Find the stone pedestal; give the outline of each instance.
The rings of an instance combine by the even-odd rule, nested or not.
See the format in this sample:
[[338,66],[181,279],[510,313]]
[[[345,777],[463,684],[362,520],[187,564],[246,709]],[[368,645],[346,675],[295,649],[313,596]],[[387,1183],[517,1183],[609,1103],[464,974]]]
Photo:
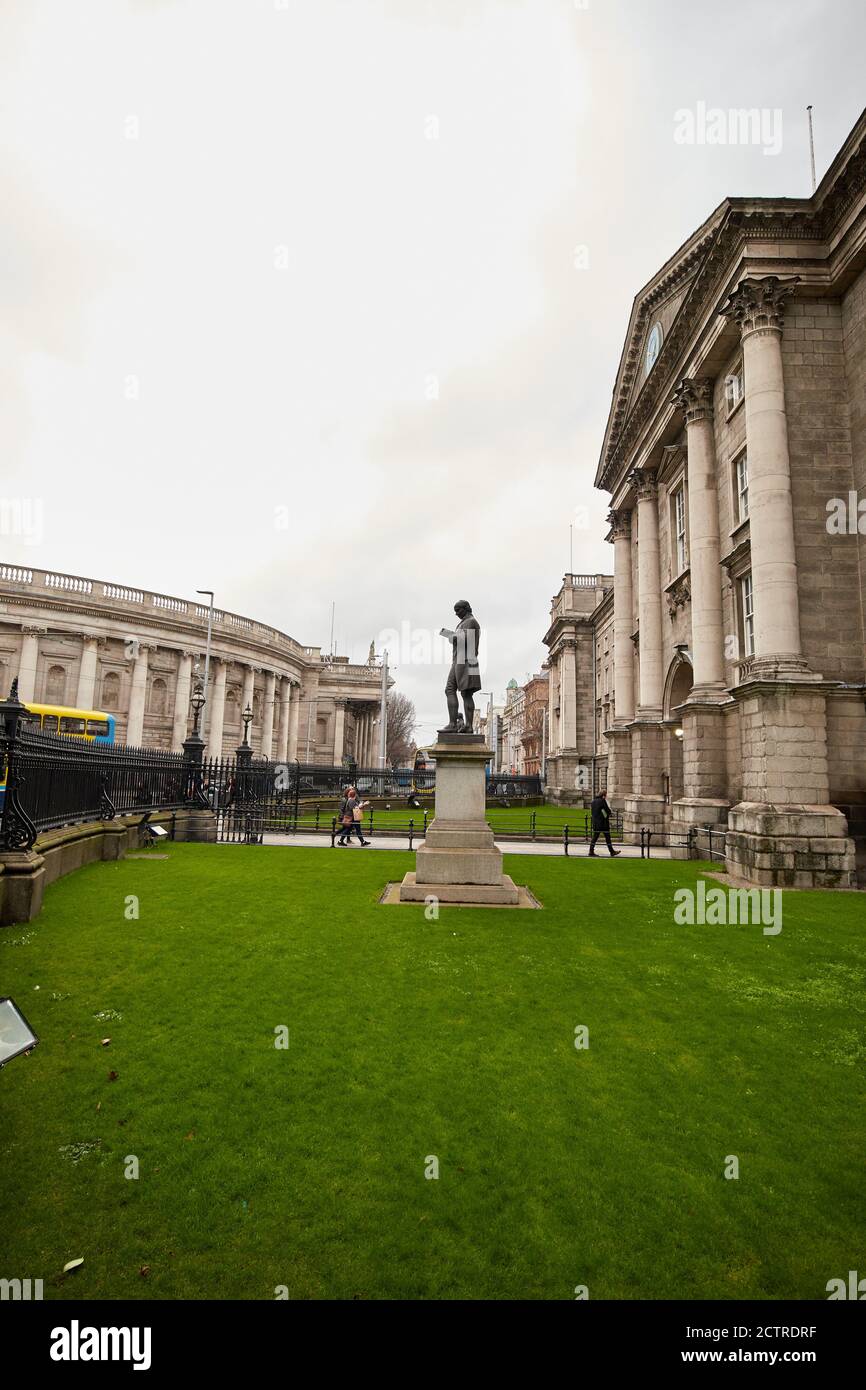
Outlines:
[[665,762],[665,741],[667,733],[660,720],[651,719],[645,720],[638,719],[630,726],[632,762],[632,790],[624,798],[624,829],[631,833],[646,827],[659,831],[665,830],[668,807],[668,803],[662,791]]
[[820,677],[810,673],[784,679],[762,679],[754,674],[732,692],[740,707],[740,729],[743,754],[742,799],[730,812],[726,851],[728,872],[763,886],[845,888],[856,886],[856,854],[845,816],[829,802],[829,772],[827,738],[827,699]]
[[400,902],[422,902],[433,895],[442,903],[516,906],[519,900],[518,891],[511,878],[502,872],[502,853],[494,844],[493,833],[485,819],[485,767],[490,755],[482,735],[450,735],[440,733],[437,743],[429,752],[436,765],[435,814],[423,842],[417,850],[415,873],[406,873],[400,888]]
[[632,777],[632,762],[631,735],[628,729],[615,725],[604,732],[608,748],[607,789],[606,796],[610,805],[620,809],[624,806],[625,797],[631,794],[633,786]]
[[[672,807],[672,830],[685,832],[694,828],[723,830],[727,824],[730,802],[726,795],[726,741],[725,718],[722,702],[726,697],[701,698],[700,692],[694,692],[679,710],[682,719],[683,739],[683,796],[674,801]],[[672,845],[671,858],[686,858],[689,850]]]

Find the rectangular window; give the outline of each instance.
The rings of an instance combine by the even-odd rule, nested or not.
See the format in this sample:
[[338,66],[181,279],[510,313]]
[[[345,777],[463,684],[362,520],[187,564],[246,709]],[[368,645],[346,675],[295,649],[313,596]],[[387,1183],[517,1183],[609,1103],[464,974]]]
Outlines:
[[674,527],[677,573],[681,573],[687,566],[686,516],[685,486],[681,485],[674,494]]
[[727,414],[730,415],[742,401],[744,393],[744,383],[742,362],[739,362],[725,379],[725,391]]
[[754,628],[753,593],[752,574],[748,573],[740,580],[744,647],[746,657],[755,654]]
[[87,722],[87,735],[94,737],[104,737],[108,735],[108,725],[107,721],[89,719]]
[[60,732],[68,734],[84,734],[86,731],[86,721],[82,718],[67,716],[63,716],[60,720]]
[[749,516],[749,484],[747,455],[745,451],[735,462],[735,478],[737,498],[737,514],[738,524],[745,522]]

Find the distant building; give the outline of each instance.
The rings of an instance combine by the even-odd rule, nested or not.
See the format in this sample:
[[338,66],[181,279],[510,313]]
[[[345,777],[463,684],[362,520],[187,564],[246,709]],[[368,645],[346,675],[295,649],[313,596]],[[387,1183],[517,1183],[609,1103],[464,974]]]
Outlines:
[[[208,608],[203,603],[88,578],[0,564],[0,679],[4,698],[15,676],[22,701],[105,711],[115,716],[118,741],[138,746],[179,750],[192,727],[190,699],[196,673],[204,674]],[[375,730],[381,696],[381,665],[352,665],[346,656],[323,657],[319,647],[307,647],[270,625],[217,608],[213,615],[208,700],[204,733],[209,757],[233,753],[243,738],[242,712],[249,706],[253,716],[249,735],[254,753],[269,758],[337,766],[350,757],[364,767],[376,761]]]
[[545,755],[546,735],[549,701],[549,672],[545,670],[533,676],[523,687],[523,731],[521,737],[523,770],[525,775],[541,776],[542,770],[542,761]]
[[522,775],[524,755],[522,736],[524,731],[525,705],[524,692],[513,677],[506,686],[506,700],[502,718],[502,771],[518,775]]
[[552,600],[549,627],[543,639],[550,652],[546,663],[548,676],[547,795],[550,800],[575,805],[592,798],[593,789],[604,788],[606,773],[606,746],[602,738],[604,699],[598,688],[597,636],[609,647],[608,666],[612,660],[612,575],[565,575],[560,589]]

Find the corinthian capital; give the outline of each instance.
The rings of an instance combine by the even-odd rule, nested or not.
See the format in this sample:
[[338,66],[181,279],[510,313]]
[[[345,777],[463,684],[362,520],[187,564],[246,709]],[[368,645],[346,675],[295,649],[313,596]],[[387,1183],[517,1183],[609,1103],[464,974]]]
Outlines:
[[614,540],[631,538],[631,509],[621,508],[617,510],[611,510],[606,517],[610,527],[610,539]]
[[746,277],[719,307],[718,311],[721,315],[735,320],[738,324],[743,338],[754,332],[766,333],[771,332],[781,333],[783,327],[785,302],[792,293],[800,277],[796,276],[782,278],[772,275],[762,277]]
[[687,426],[702,420],[711,420],[713,416],[713,397],[714,381],[709,378],[682,378],[671,398],[671,403],[682,412]]
[[635,489],[638,501],[650,501],[655,499],[657,495],[657,482],[655,472],[644,468],[634,468],[630,475],[630,479]]

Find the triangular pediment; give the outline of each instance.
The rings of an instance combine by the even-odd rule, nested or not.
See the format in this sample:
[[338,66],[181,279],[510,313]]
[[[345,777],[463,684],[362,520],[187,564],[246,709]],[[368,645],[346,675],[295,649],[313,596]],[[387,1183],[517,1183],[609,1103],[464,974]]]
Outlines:
[[712,215],[638,293],[633,303],[628,329],[615,383],[599,469],[598,486],[604,465],[645,389],[652,389],[652,380],[667,341],[689,301],[691,290],[710,253],[728,207],[727,201],[719,206]]

